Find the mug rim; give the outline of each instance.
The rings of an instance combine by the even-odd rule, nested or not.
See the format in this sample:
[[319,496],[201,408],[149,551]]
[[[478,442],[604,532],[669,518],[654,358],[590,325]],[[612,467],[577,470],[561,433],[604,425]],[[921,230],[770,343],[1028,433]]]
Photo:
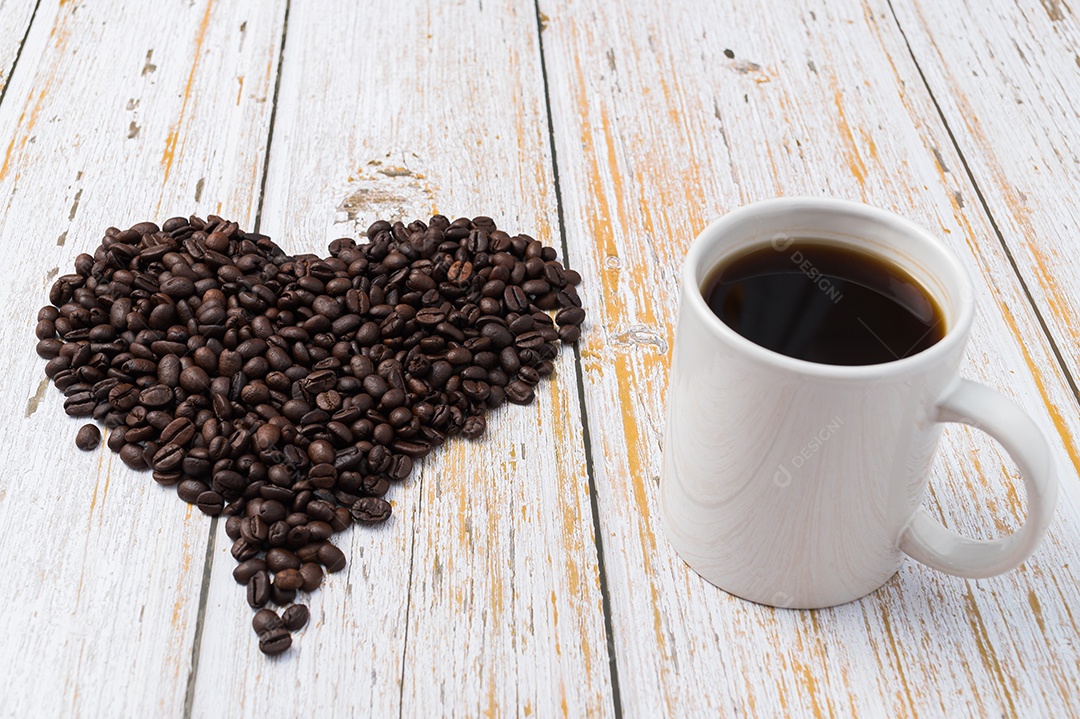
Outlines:
[[[829,379],[865,379],[912,372],[934,364],[951,355],[966,339],[973,321],[974,311],[973,289],[969,273],[954,251],[941,240],[919,225],[893,212],[864,203],[843,199],[800,196],[767,199],[744,205],[714,220],[695,237],[684,261],[682,276],[684,296],[714,334],[732,345],[737,350],[762,363],[800,374]],[[721,320],[708,306],[698,282],[699,270],[706,250],[716,243],[730,227],[759,214],[798,209],[813,210],[860,218],[890,225],[938,249],[959,281],[941,283],[952,294],[955,290],[958,311],[955,323],[947,327],[944,337],[932,346],[908,357],[876,364],[856,365],[838,365],[818,363],[789,356],[764,347],[744,337]],[[944,274],[935,268],[930,271],[940,279]]]

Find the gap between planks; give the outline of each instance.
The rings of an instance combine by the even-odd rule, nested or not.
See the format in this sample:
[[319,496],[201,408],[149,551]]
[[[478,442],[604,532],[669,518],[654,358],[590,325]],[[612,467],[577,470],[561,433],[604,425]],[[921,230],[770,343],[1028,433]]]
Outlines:
[[18,46],[15,56],[0,89],[0,107],[2,107],[13,77],[17,68],[25,44],[35,20],[40,4],[41,0],[36,0],[35,5]]
[[[199,661],[211,581],[219,520],[216,516],[211,518],[198,604],[191,654],[191,665],[187,682],[182,719],[191,719],[198,677]],[[286,0],[282,28],[281,42],[277,64],[270,118],[267,131],[267,144],[262,163],[262,174],[253,231],[259,232],[272,144],[275,118],[277,112],[282,70],[288,31],[288,23],[291,0]]]
[[1074,396],[1080,401],[1080,391],[1059,346],[1046,321],[1044,316],[1027,283],[995,217],[960,145],[925,74],[893,5],[893,0],[886,0],[887,6],[907,49],[921,81],[950,140],[961,162],[966,176],[972,185],[984,214],[987,218],[1032,311]]
[[[605,559],[591,437],[584,382],[584,374],[579,344],[573,345],[576,389],[578,393],[582,425],[582,436],[589,492],[590,508],[596,554],[601,597],[612,698],[612,708],[615,719],[621,719],[623,715],[618,672],[617,654],[615,650],[612,609]],[[538,0],[534,0],[534,4],[540,68],[542,77],[544,104],[548,127],[548,139],[551,156],[552,174],[563,265],[570,269],[568,242],[558,165],[556,142],[543,37],[544,23]]]

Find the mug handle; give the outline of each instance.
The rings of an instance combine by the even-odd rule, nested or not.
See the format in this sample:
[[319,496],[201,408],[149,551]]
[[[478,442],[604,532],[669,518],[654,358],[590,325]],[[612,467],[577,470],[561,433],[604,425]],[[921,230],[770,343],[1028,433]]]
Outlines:
[[960,422],[986,431],[1007,450],[1019,467],[1027,497],[1027,516],[1022,526],[1012,535],[992,540],[978,540],[966,538],[947,528],[934,519],[924,507],[920,507],[901,536],[899,548],[912,558],[930,567],[949,574],[973,579],[990,577],[1011,570],[1028,558],[1048,529],[1056,502],[1058,485],[1047,441],[1028,415],[1009,399],[988,387],[961,379],[939,400],[935,420],[939,422]]

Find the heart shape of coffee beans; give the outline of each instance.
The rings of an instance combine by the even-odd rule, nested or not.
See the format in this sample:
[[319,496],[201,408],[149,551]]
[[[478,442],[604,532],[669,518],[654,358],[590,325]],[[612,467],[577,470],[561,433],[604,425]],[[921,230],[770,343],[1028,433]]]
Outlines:
[[[76,257],[75,272],[57,278],[37,319],[38,354],[47,360],[45,373],[64,394],[67,415],[97,419],[110,429],[108,444],[130,468],[152,468],[153,478],[210,516],[223,515],[237,565],[232,576],[246,588],[261,651],[277,655],[292,646],[291,632],[307,623],[308,608],[294,602],[298,591],[315,591],[326,572],[341,571],[347,559],[329,539],[352,523],[371,524],[388,520],[392,507],[384,498],[392,484],[406,480],[417,460],[456,434],[475,439],[486,430],[485,412],[506,402],[530,404],[539,381],[552,373],[559,342],[576,342],[585,315],[575,288],[581,276],[559,264],[555,250],[526,235],[509,236],[488,217],[371,224],[365,245],[345,237],[329,244],[330,257],[288,256],[269,238],[212,215],[140,223],[125,231],[110,227],[95,252]],[[77,446],[92,450],[101,439],[97,428],[89,424],[78,433]],[[281,616],[265,606],[270,602],[286,608]]]

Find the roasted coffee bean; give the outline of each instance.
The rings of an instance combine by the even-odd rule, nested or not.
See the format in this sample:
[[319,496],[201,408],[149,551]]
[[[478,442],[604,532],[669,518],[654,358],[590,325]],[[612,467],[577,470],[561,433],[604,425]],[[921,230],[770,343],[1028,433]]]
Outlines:
[[286,569],[276,573],[273,580],[274,586],[281,590],[286,591],[301,589],[303,582],[302,577],[297,569]]
[[125,442],[119,453],[120,458],[125,464],[133,469],[144,469],[148,466],[143,455],[143,448],[136,444]]
[[462,435],[467,438],[474,439],[482,435],[486,428],[486,421],[483,415],[472,415],[467,418],[462,428]]
[[208,490],[200,494],[196,501],[198,508],[204,513],[211,516],[215,516],[220,515],[224,507],[224,500],[220,494],[212,490]]
[[93,424],[86,424],[81,427],[76,436],[75,442],[77,447],[81,450],[87,451],[95,449],[100,445],[101,439],[101,433],[97,426]]
[[334,516],[329,522],[334,532],[343,532],[352,522],[352,517],[348,508],[343,506],[339,506],[334,511]]
[[292,631],[296,631],[304,627],[308,622],[310,615],[308,607],[302,604],[293,604],[285,609],[281,616],[281,620],[286,628]]
[[313,542],[301,547],[296,550],[296,557],[303,563],[318,562],[318,552],[326,542]]
[[141,392],[139,396],[139,402],[146,407],[160,407],[169,404],[173,399],[173,392],[168,386],[158,384],[146,389]]
[[585,312],[582,308],[575,306],[562,308],[555,316],[555,322],[561,326],[570,325],[581,325],[585,317]]
[[344,553],[337,547],[329,543],[324,543],[318,550],[318,561],[324,565],[328,573],[335,573],[345,568],[346,564],[346,559]]
[[254,573],[247,583],[247,600],[249,605],[253,608],[262,608],[270,599],[270,580],[268,574],[265,570],[261,570]]
[[302,587],[303,591],[311,592],[315,590],[321,585],[323,578],[323,570],[319,564],[313,562],[303,563],[299,570],[303,582]]
[[322,521],[311,521],[306,525],[312,542],[321,542],[327,540],[333,535],[334,531],[329,523]]
[[356,521],[367,524],[371,524],[383,522],[390,517],[392,510],[390,503],[378,497],[363,497],[353,504],[350,511],[352,516]]
[[181,482],[177,488],[177,493],[180,498],[189,504],[193,504],[197,502],[199,495],[210,489],[204,482],[194,479],[188,479]]
[[[176,486],[178,496],[211,515],[224,514],[237,567],[233,577],[248,587],[255,602],[291,603],[297,589],[316,589],[326,569],[339,572],[345,565],[344,554],[327,540],[354,522],[384,522],[392,508],[383,498],[392,483],[408,478],[415,461],[456,433],[475,439],[487,429],[484,412],[505,402],[531,403],[540,380],[553,372],[558,341],[575,342],[585,317],[576,288],[581,276],[558,263],[555,251],[526,235],[511,236],[486,217],[371,224],[366,245],[344,238],[330,243],[331,258],[288,257],[267,237],[246,232],[223,218],[190,216],[107,231],[101,247],[75,258],[75,273],[57,278],[34,326],[38,354],[48,360],[45,373],[64,394],[67,414],[97,418],[112,430],[107,444],[132,468],[152,467],[156,483]],[[292,637],[262,613],[263,650],[284,651]]]
[[288,569],[297,569],[301,566],[301,562],[294,553],[286,549],[280,548],[275,548],[268,551],[266,555],[267,566],[269,570],[276,573]]
[[292,528],[286,521],[279,521],[272,524],[268,529],[266,541],[272,547],[282,547],[288,543],[288,537]]
[[258,572],[266,570],[266,561],[260,558],[251,558],[239,563],[233,570],[233,577],[236,582],[245,586],[252,576]]
[[243,517],[239,525],[240,536],[250,542],[260,544],[268,540],[269,529],[266,523],[259,516]]
[[292,644],[292,639],[291,635],[287,629],[281,628],[266,631],[259,637],[259,647],[261,652],[269,656],[281,654],[290,648]]
[[257,556],[260,550],[260,542],[248,540],[241,536],[242,538],[235,540],[231,548],[231,554],[237,562],[244,562]]
[[167,472],[178,469],[182,465],[184,458],[184,451],[178,444],[166,444],[157,451],[154,455],[151,464],[154,470],[158,471]]
[[297,594],[297,590],[293,589],[288,590],[279,588],[275,585],[271,584],[271,598],[274,603],[284,606],[293,602]]
[[273,610],[264,608],[256,612],[251,620],[252,628],[256,634],[260,636],[269,631],[273,631],[278,630],[286,626],[282,618]]
[[534,391],[532,386],[521,380],[515,380],[506,387],[506,399],[511,402],[517,404],[528,404],[532,402],[534,398]]
[[111,451],[119,453],[126,444],[126,428],[121,425],[110,430],[106,444]]

